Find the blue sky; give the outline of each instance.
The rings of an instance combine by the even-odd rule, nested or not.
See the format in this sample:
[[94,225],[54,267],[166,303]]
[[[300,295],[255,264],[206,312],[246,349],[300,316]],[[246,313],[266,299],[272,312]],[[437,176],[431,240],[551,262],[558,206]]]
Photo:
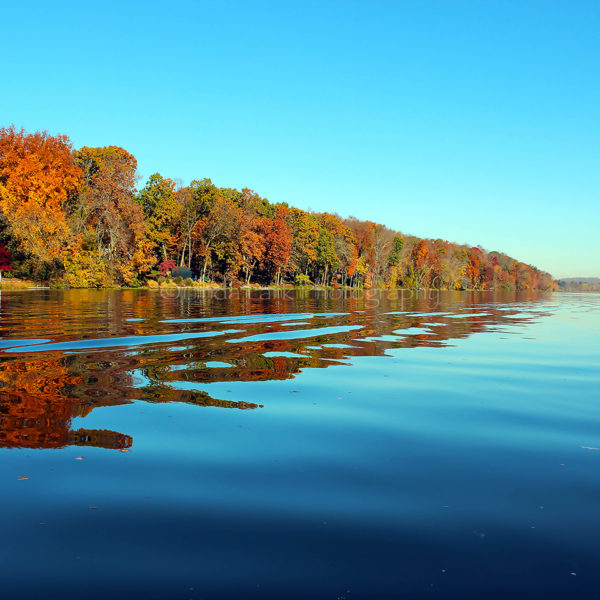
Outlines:
[[142,181],[155,171],[184,182],[209,176],[219,186],[250,187],[272,201],[378,221],[406,233],[472,244],[503,251],[558,276],[600,276],[600,2],[509,1],[378,2],[284,1],[274,2],[49,2],[8,3],[2,8],[0,125],[68,134],[76,147],[118,144],[137,156]]

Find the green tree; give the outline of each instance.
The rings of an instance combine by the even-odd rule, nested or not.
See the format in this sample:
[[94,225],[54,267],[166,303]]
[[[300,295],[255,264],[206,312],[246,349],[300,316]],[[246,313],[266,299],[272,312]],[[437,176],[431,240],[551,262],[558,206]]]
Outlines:
[[329,273],[337,267],[338,263],[338,258],[335,251],[334,239],[331,233],[326,228],[320,228],[317,246],[317,264],[321,271],[321,282],[323,285],[327,285]]
[[390,255],[388,259],[388,265],[396,267],[400,267],[402,260],[402,253],[404,246],[404,240],[402,236],[396,235],[392,243],[392,249]]

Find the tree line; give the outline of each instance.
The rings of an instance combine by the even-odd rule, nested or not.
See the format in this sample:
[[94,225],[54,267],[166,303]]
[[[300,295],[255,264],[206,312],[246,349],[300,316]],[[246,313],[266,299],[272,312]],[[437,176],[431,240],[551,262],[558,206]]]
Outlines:
[[556,285],[550,275],[504,254],[435,239],[424,239],[404,234],[377,223],[326,213],[309,212],[281,203],[272,203],[251,190],[218,187],[209,179],[197,179],[185,187],[157,173],[152,175],[142,189],[136,189],[138,163],[133,155],[118,146],[74,149],[66,135],[51,136],[46,132],[29,133],[12,127],[0,129],[0,240],[12,257],[11,265],[15,275],[71,287],[140,286],[170,274],[187,273],[202,281],[228,285],[299,285],[465,289],[551,289]]
[[571,278],[559,279],[557,283],[559,291],[576,292],[600,292],[600,278],[589,277],[587,278]]

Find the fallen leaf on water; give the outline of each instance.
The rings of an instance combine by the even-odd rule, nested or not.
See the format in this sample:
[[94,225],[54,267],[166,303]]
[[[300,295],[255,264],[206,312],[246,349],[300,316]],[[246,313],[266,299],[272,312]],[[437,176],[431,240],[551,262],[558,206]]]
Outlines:
[[18,479],[19,480],[25,480],[30,479],[26,476],[22,475],[23,476],[19,476]]

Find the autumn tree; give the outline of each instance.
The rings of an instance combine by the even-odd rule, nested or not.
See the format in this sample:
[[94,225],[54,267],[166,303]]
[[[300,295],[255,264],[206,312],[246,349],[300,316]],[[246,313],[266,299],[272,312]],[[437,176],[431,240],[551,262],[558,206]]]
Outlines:
[[376,223],[369,221],[363,221],[351,216],[344,222],[352,232],[355,242],[358,257],[357,268],[355,272],[354,283],[356,285],[364,284],[370,287],[372,278],[371,276],[375,258],[375,233]]
[[156,261],[152,254],[152,244],[146,236],[142,209],[135,199],[135,186],[137,162],[134,156],[118,146],[95,148],[84,147],[75,152],[75,159],[83,172],[85,182],[81,192],[70,210],[75,229],[83,238],[82,251],[86,251],[102,262],[111,279],[118,283],[134,283],[138,273],[147,272]]
[[311,266],[314,265],[317,259],[317,246],[319,235],[319,225],[315,216],[296,208],[292,208],[289,213],[288,222],[291,228],[292,234],[292,245],[291,258],[293,271],[302,273],[307,275]]
[[344,235],[334,237],[334,247],[336,255],[338,259],[338,268],[340,272],[341,280],[342,285],[346,285],[349,279],[353,277],[355,273],[358,260],[358,252],[354,240],[352,232],[346,228]]
[[237,264],[241,265],[241,256],[238,256],[237,239],[241,215],[241,211],[236,207],[230,199],[223,197],[217,193],[211,200],[208,212],[200,221],[195,231],[195,237],[199,242],[200,249],[199,253],[202,259],[202,270],[203,278],[206,274],[207,268],[212,263],[213,253],[215,258],[222,261],[226,266],[225,270],[228,271],[229,279],[233,279],[233,266]]
[[420,240],[415,245],[411,254],[411,261],[407,278],[408,287],[419,288],[425,287],[429,281],[429,277],[431,268],[430,263],[430,252],[427,244],[425,240]]
[[245,213],[251,213],[261,217],[274,218],[277,210],[277,207],[271,204],[264,198],[249,188],[244,188],[232,197],[232,199],[236,205],[240,206]]
[[469,250],[465,250],[466,265],[465,266],[465,273],[470,285],[475,288],[478,287],[481,282],[482,260],[482,251],[477,248],[470,248]]
[[266,232],[269,226],[269,219],[242,210],[240,217],[239,249],[241,260],[241,268],[244,274],[245,283],[250,284],[252,278],[257,268],[263,260],[266,248]]
[[291,227],[287,222],[287,218],[289,211],[283,207],[279,207],[274,220],[266,220],[265,225],[265,245],[264,260],[272,282],[274,280],[276,285],[281,285],[283,274],[289,264],[291,257],[293,245],[292,231]]
[[[325,264],[325,270],[329,273],[331,270],[332,280],[341,277],[343,283],[354,274],[358,253],[356,247],[354,235],[350,229],[337,214],[322,213],[316,215],[321,229],[324,229],[331,235],[333,248],[329,250],[331,260],[323,263],[323,252],[324,248],[322,235],[319,233],[320,242],[317,242],[317,258],[322,268]],[[325,279],[329,278],[327,273],[324,273]]]
[[11,253],[6,249],[4,244],[0,244],[0,282],[2,278],[2,273],[5,271],[13,271],[13,267],[11,265]]
[[180,234],[179,238],[180,254],[179,263],[181,267],[186,264],[191,269],[195,251],[199,251],[203,264],[203,276],[210,261],[210,247],[205,245],[201,234],[206,230],[210,220],[209,215],[219,195],[219,190],[210,179],[193,180],[189,186],[180,190],[176,196],[180,205],[179,212]]
[[231,198],[235,206],[240,209],[239,226],[239,250],[241,258],[241,267],[246,285],[250,283],[258,268],[263,264],[268,243],[267,238],[271,231],[272,223],[272,217],[276,209],[267,200],[262,198],[255,192],[248,188],[244,188],[240,193],[226,189],[221,191],[227,197]]
[[73,161],[71,141],[64,135],[52,136],[45,132],[36,132],[32,134],[11,127],[0,129],[0,211],[8,228],[8,234],[14,241],[15,246],[24,254],[32,256],[40,265],[49,264],[59,265],[69,245],[71,234],[65,208],[69,200],[77,194],[82,182],[82,171]]
[[203,221],[198,231],[203,250],[204,259],[203,274],[206,272],[207,262],[220,264],[220,273],[224,284],[237,281],[239,272],[243,265],[244,259],[243,251],[248,249],[242,245],[246,237],[244,230],[243,211],[229,198],[217,195],[208,215]]
[[167,259],[175,243],[176,228],[180,215],[181,205],[177,200],[174,181],[156,173],[151,175],[143,189],[137,195],[136,199],[142,210],[147,238],[154,244],[156,257],[163,261]]
[[396,233],[383,225],[377,224],[374,229],[373,248],[373,274],[372,281],[374,286],[380,286],[383,281],[385,270],[387,266],[387,262],[395,235]]
[[438,259],[439,269],[438,271],[440,284],[436,287],[442,287],[453,290],[463,289],[465,285],[465,276],[464,272],[465,262],[464,253],[461,248],[451,244],[445,243],[444,252],[439,254]]

